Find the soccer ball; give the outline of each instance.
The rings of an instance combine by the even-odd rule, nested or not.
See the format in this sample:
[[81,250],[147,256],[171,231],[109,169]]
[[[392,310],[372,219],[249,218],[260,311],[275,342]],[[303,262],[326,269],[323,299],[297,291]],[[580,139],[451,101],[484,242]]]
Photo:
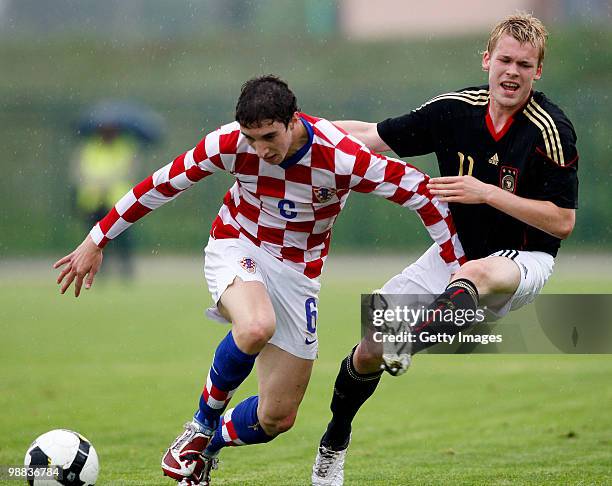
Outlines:
[[[37,468],[27,477],[29,485],[38,486],[64,485],[87,486],[94,485],[97,479],[99,470],[98,456],[92,444],[83,436],[73,431],[62,429],[56,429],[48,432],[38,437],[27,450],[24,461],[26,467]],[[44,475],[51,466],[58,466],[59,476],[57,480],[51,479],[49,475]]]

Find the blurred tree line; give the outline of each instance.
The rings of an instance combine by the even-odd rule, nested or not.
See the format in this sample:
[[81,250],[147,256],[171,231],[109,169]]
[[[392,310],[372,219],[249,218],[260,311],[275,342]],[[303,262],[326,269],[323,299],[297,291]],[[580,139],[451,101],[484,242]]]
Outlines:
[[[0,257],[63,252],[80,241],[85,232],[73,214],[68,173],[69,162],[77,142],[74,123],[83,107],[103,98],[131,99],[148,105],[165,117],[169,133],[161,143],[147,151],[139,176],[145,176],[195,144],[207,132],[233,119],[234,105],[242,83],[254,74],[275,73],[289,81],[304,112],[333,119],[359,119],[375,121],[411,110],[438,93],[487,82],[480,66],[480,55],[487,34],[455,39],[358,43],[313,33],[219,32],[184,35],[178,31],[158,37],[132,38],[65,33],[46,38],[17,33],[3,37],[0,47],[0,143],[2,147],[1,168],[4,175],[0,219]],[[610,249],[612,212],[610,193],[611,166],[609,162],[612,128],[610,89],[612,82],[611,32],[604,30],[552,30],[542,81],[536,86],[563,108],[574,123],[578,136],[580,159],[580,205],[577,229],[565,246]],[[204,245],[211,222],[230,183],[229,177],[214,175],[134,226],[137,243],[143,251],[195,251]],[[383,199],[353,194],[335,229],[333,249],[419,250],[429,241],[415,215]],[[433,174],[438,173],[432,156],[411,161]]]

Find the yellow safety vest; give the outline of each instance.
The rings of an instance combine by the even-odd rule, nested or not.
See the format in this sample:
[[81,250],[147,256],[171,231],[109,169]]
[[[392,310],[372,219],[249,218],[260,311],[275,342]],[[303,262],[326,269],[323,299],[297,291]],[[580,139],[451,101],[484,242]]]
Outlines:
[[138,148],[137,144],[132,138],[119,136],[109,141],[105,141],[100,137],[93,137],[83,145],[77,159],[78,180],[77,185],[77,206],[84,211],[93,211],[103,208],[111,208],[132,186],[131,178]]

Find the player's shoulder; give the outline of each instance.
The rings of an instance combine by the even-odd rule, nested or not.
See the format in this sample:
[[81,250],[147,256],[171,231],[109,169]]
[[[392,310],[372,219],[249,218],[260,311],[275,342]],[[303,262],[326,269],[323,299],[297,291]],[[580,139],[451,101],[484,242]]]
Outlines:
[[219,127],[218,131],[222,134],[232,133],[236,132],[240,132],[240,125],[237,121],[233,121],[223,125]]
[[534,130],[538,132],[540,140],[541,150],[546,153],[547,157],[560,165],[565,165],[571,162],[577,154],[575,146],[577,137],[573,125],[563,110],[549,99],[542,92],[534,92],[522,111],[532,125]]
[[367,164],[370,160],[371,152],[362,142],[348,134],[345,130],[335,125],[327,119],[314,117],[308,115],[300,114],[302,119],[310,123],[313,129],[313,142],[311,148],[311,167],[315,169],[323,169],[335,175],[335,183],[340,186],[348,186],[349,179],[343,179],[352,173],[356,164],[361,163]]
[[312,144],[319,144],[333,149],[347,155],[355,155],[361,150],[369,151],[364,144],[330,121],[324,118],[315,117],[301,113],[300,117],[312,125],[314,139]]
[[483,107],[487,106],[489,98],[489,88],[487,85],[462,88],[455,91],[446,92],[438,95],[430,99],[416,110],[420,110],[425,108],[442,110],[450,114],[456,113],[459,114],[469,113],[482,111]]
[[206,135],[205,139],[207,146],[214,146],[218,145],[220,150],[227,153],[235,152],[237,149],[241,132],[239,123],[234,121],[223,125]]
[[248,149],[244,136],[241,135],[240,126],[236,121],[223,125],[205,135],[196,145],[193,152],[194,160],[198,163],[205,161],[207,159],[219,169],[228,171],[232,171],[234,166],[236,155],[242,152],[246,152]]
[[573,135],[575,139],[574,127],[568,117],[560,107],[554,103],[541,92],[535,91],[527,104],[524,111],[526,115],[531,115],[530,121],[537,125],[536,120],[540,120],[549,124],[554,124],[558,130],[563,130],[563,135]]

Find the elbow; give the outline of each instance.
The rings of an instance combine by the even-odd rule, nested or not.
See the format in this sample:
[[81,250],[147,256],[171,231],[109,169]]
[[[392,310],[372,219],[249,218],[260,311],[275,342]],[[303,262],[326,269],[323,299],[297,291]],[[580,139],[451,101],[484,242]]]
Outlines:
[[571,234],[572,233],[574,228],[574,224],[567,224],[563,225],[559,228],[554,236],[555,236],[560,239],[563,240],[567,239]]
[[572,233],[575,226],[575,209],[564,209],[559,209],[560,212],[557,219],[557,223],[554,225],[554,229],[550,233],[554,236],[562,240],[567,239]]
[[567,239],[572,233],[575,226],[575,218],[567,218],[561,222],[555,230],[553,234],[556,237],[562,240]]

